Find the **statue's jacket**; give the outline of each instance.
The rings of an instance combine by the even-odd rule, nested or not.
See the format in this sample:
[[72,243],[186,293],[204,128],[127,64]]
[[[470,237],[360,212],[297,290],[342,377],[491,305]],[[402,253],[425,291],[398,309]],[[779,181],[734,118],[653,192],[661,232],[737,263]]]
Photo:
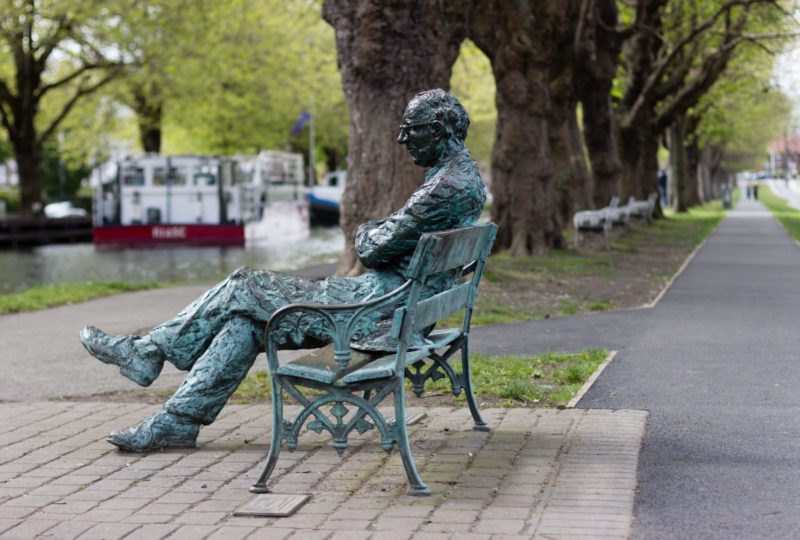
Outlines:
[[[359,227],[355,241],[356,254],[368,271],[360,276],[337,276],[316,280],[264,270],[240,269],[186,308],[175,318],[151,330],[153,342],[169,352],[170,360],[180,369],[188,369],[197,357],[199,345],[208,342],[225,322],[233,318],[243,318],[253,323],[253,333],[263,336],[263,326],[277,309],[293,303],[337,305],[359,303],[385,295],[403,284],[408,278],[406,274],[413,253],[422,234],[473,225],[477,222],[486,200],[485,189],[476,164],[465,148],[448,156],[426,172],[424,183],[413,194],[402,208],[383,219],[366,223]],[[285,349],[320,347],[331,341],[330,331],[317,315],[287,316],[278,329],[278,347]],[[376,351],[394,351],[398,343],[390,338],[394,308],[390,306],[367,317],[352,340],[353,348]],[[451,287],[460,276],[446,273],[431,277],[421,294],[423,299]],[[409,348],[419,348],[424,342],[424,335],[412,335]]]

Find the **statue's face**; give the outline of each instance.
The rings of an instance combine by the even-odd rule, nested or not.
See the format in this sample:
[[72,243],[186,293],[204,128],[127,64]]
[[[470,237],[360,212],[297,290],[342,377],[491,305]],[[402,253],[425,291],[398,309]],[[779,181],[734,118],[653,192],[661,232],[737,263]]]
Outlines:
[[414,163],[423,167],[431,167],[439,160],[438,142],[441,137],[441,125],[434,119],[433,115],[424,104],[415,107],[412,103],[407,109],[403,117],[403,123],[400,127],[398,142],[405,145]]

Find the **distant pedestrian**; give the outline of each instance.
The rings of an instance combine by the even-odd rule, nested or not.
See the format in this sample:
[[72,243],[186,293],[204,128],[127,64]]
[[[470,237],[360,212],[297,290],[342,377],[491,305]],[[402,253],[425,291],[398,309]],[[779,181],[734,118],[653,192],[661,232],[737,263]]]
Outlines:
[[749,199],[751,198],[752,194],[752,188],[750,183],[746,184],[746,198]]
[[758,184],[754,185],[752,189],[753,197],[756,200],[758,200]]

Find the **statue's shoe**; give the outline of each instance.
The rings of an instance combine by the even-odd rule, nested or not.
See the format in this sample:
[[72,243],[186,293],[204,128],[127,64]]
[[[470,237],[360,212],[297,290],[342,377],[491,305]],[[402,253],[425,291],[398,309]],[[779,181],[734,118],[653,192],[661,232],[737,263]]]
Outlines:
[[191,448],[195,446],[197,437],[199,433],[200,425],[192,422],[188,419],[163,411],[161,411],[152,415],[140,424],[123,431],[110,434],[105,440],[123,450],[133,452],[147,452],[163,448]]
[[164,363],[164,356],[160,349],[147,338],[140,338],[136,336],[112,336],[92,326],[87,326],[80,331],[80,339],[83,345],[90,354],[104,363],[118,366],[122,375],[141,386],[149,386],[159,375]]

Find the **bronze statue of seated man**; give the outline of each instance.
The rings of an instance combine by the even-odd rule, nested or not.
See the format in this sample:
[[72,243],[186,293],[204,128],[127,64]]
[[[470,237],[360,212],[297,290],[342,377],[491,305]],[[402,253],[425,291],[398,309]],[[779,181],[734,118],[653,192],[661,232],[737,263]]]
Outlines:
[[[264,351],[264,325],[276,310],[291,303],[316,303],[329,304],[356,303],[388,293],[403,283],[410,258],[422,233],[469,226],[476,223],[485,203],[485,190],[477,166],[464,145],[469,121],[466,111],[452,95],[439,89],[420,93],[410,101],[404,113],[397,142],[405,145],[414,163],[427,169],[424,184],[416,190],[402,208],[383,219],[369,222],[359,227],[355,242],[356,253],[368,271],[360,276],[314,280],[266,271],[241,268],[189,305],[174,318],[155,327],[145,336],[110,336],[93,327],[83,328],[80,337],[85,348],[100,361],[118,366],[122,375],[142,386],[148,386],[157,378],[166,360],[189,374],[161,410],[134,427],[110,435],[106,440],[124,450],[142,452],[165,447],[194,447],[201,425],[211,424],[249,371],[258,353]],[[370,330],[353,343],[353,347],[365,350],[392,351],[396,346],[389,333],[392,322],[377,314]],[[282,349],[322,346],[326,340],[312,320],[299,320],[300,330],[284,337]],[[432,295],[451,286],[444,277]]]

